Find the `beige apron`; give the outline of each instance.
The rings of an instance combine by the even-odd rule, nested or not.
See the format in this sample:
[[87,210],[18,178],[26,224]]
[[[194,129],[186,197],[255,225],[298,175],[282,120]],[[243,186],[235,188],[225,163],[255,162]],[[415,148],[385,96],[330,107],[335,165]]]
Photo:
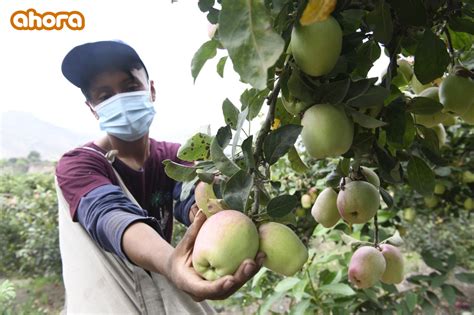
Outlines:
[[[66,297],[64,313],[71,314],[181,314],[215,314],[214,309],[205,302],[197,303],[186,293],[178,289],[162,275],[155,273],[149,273],[112,253],[107,252],[100,248],[79,223],[73,222],[70,215],[69,206],[63,195],[56,179],[56,189],[58,198],[60,247],[62,262],[62,268]],[[135,199],[124,184],[118,173],[113,169],[123,191],[133,202],[139,206]],[[112,151],[105,156],[111,164],[117,151]],[[101,152],[88,147],[84,147],[100,154],[104,156]]]

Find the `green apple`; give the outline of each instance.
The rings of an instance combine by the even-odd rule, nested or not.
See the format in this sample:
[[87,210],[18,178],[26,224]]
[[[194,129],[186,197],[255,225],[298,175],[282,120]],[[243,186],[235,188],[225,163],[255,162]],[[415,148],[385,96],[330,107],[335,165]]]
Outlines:
[[466,184],[474,182],[474,173],[473,173],[470,171],[464,171],[462,175],[462,182]]
[[306,216],[306,210],[302,207],[297,207],[295,211],[295,215],[300,218],[302,218]]
[[308,258],[308,253],[307,249],[295,233],[288,226],[275,222],[263,223],[259,228],[260,244],[259,250],[265,254],[266,256],[263,263],[263,266],[277,273],[287,276],[291,276],[301,269]]
[[356,250],[351,258],[348,270],[349,281],[358,288],[368,288],[373,286],[380,280],[386,269],[386,261],[381,251],[371,246],[362,246]]
[[404,211],[403,216],[406,221],[410,222],[414,221],[416,214],[416,213],[413,208],[405,208]]
[[344,185],[344,189],[338,193],[337,202],[337,207],[342,218],[349,223],[354,224],[359,224],[367,222],[374,217],[380,205],[380,195],[376,187],[368,182],[364,181],[353,181]]
[[427,196],[429,197],[424,197],[424,201],[426,206],[429,208],[433,208],[437,206],[439,201],[438,197],[434,196]]
[[449,111],[461,116],[468,115],[474,106],[474,81],[471,79],[451,74],[444,79],[441,84],[439,90],[439,97],[441,102],[444,106],[446,111]]
[[339,220],[341,218],[337,206],[337,194],[331,187],[327,187],[320,193],[315,202],[312,208],[311,213],[315,220],[322,225],[327,228],[334,226]]
[[304,209],[307,209],[311,208],[312,204],[311,200],[311,196],[308,194],[303,194],[301,197],[301,204]]
[[346,153],[350,148],[352,144],[354,133],[354,126],[352,122],[341,108],[328,104],[317,104],[306,110],[302,119],[303,128],[301,134],[302,140],[309,155],[315,158],[320,159],[328,157],[335,157]]
[[308,191],[308,193],[311,197],[311,202],[314,203],[318,195],[318,192],[316,187],[311,187]]
[[473,198],[469,198],[471,197],[467,198],[464,202],[464,208],[469,211],[474,209],[474,202]]
[[290,44],[292,53],[296,63],[300,67],[303,72],[312,76],[321,76],[327,74],[333,69],[336,64],[342,49],[342,30],[338,23],[332,16],[323,21],[316,22],[306,26],[303,26],[298,23],[293,29]]
[[362,172],[365,177],[366,177],[367,181],[373,185],[378,188],[380,185],[380,180],[378,176],[373,170],[369,168],[364,166],[360,166]]
[[383,257],[385,258],[386,266],[385,270],[381,278],[381,282],[388,284],[397,284],[402,282],[404,278],[404,262],[403,257],[399,249],[393,245],[387,244],[382,244],[380,246]]
[[[423,114],[415,115],[416,123],[420,124],[426,127],[431,128],[449,119],[450,119],[450,115],[445,113],[440,110],[433,114],[426,114],[428,115]],[[418,96],[429,98],[438,102],[440,101],[438,92],[440,88],[436,87],[429,87],[421,92]]]
[[440,195],[444,194],[446,190],[446,186],[440,183],[437,183],[435,186],[434,190],[434,194],[439,195]]
[[289,113],[293,115],[298,115],[307,107],[306,103],[303,102],[298,100],[290,95],[290,100],[286,100],[283,96],[281,97],[282,103],[284,107],[288,112]]
[[214,280],[234,273],[245,259],[255,259],[259,245],[259,237],[257,229],[251,219],[241,212],[233,210],[224,210],[215,214],[206,220],[200,230],[196,238],[192,255],[192,263],[195,270],[204,278],[208,280]]

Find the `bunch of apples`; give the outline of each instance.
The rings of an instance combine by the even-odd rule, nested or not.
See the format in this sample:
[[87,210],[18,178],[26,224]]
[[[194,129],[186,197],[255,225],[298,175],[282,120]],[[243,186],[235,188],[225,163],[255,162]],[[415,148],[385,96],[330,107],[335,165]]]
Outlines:
[[204,183],[196,187],[195,196],[197,205],[208,217],[201,228],[196,238],[192,256],[193,267],[202,277],[208,280],[215,280],[224,276],[233,274],[245,259],[254,259],[259,251],[265,254],[263,266],[277,273],[287,276],[293,275],[300,270],[308,258],[308,252],[305,246],[292,229],[283,224],[275,222],[265,222],[257,227],[247,215],[239,211],[224,208],[222,202],[216,197],[211,184]]
[[[379,192],[380,180],[376,173],[372,170],[361,165],[358,170],[353,171],[350,176],[343,179],[338,194],[333,188],[329,187],[323,190],[318,196],[311,210],[312,215],[317,222],[327,228],[333,227],[341,218],[350,224],[361,224],[366,223],[374,217],[380,205],[380,196]],[[357,249],[353,255],[350,262],[348,272],[349,279],[357,288],[367,288],[372,286],[380,280],[385,283],[391,284],[400,283],[403,279],[403,257],[397,247],[389,244],[383,244],[374,246],[364,246]]]

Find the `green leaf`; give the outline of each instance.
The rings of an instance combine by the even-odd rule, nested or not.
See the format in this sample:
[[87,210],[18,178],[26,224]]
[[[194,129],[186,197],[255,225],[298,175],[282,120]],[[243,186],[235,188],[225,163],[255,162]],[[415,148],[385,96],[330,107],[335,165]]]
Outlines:
[[246,121],[246,117],[248,116],[249,107],[247,107],[240,113],[239,114],[237,120],[236,132],[234,136],[232,147],[232,158],[236,157],[235,156],[236,151],[240,138],[240,136],[244,122]]
[[426,25],[427,19],[427,11],[423,4],[422,0],[388,0],[388,1],[397,14],[397,16],[401,25],[405,25],[422,26]]
[[380,187],[379,186],[379,190],[383,200],[389,209],[393,207],[394,202],[392,197],[384,188]]
[[292,289],[295,285],[301,281],[299,278],[291,277],[286,277],[277,284],[274,289],[275,292],[286,292]]
[[215,57],[218,45],[218,41],[214,40],[211,40],[204,43],[197,51],[194,55],[192,59],[191,66],[191,70],[192,76],[195,81],[206,61]]
[[388,124],[384,122],[376,119],[368,115],[363,114],[355,110],[351,110],[350,113],[353,119],[353,121],[363,127],[370,129],[378,128],[386,125]]
[[167,176],[177,181],[184,182],[193,180],[196,176],[196,168],[191,166],[182,165],[168,159],[163,161],[163,165],[165,166],[165,172]]
[[474,284],[474,273],[460,272],[462,273],[456,273],[455,276],[459,281],[467,283]]
[[357,48],[356,53],[356,67],[351,74],[351,79],[361,79],[366,78],[369,71],[373,66],[374,62],[380,57],[381,51],[379,44],[374,40],[368,40],[359,47]]
[[435,177],[433,172],[431,168],[427,165],[425,161],[420,158],[416,156],[412,156],[408,163],[407,170],[408,180],[410,184],[416,191],[425,196],[429,196],[433,194],[435,183]]
[[224,75],[224,70],[226,62],[228,57],[227,56],[223,56],[225,57],[220,58],[219,62],[217,64],[217,72],[222,79]]
[[350,79],[345,79],[339,81],[331,82],[327,84],[322,86],[323,92],[321,103],[337,104],[343,101],[349,89],[350,83]]
[[266,315],[270,313],[270,309],[284,296],[284,292],[275,292],[265,299],[258,309],[258,315]]
[[312,302],[310,299],[306,299],[298,303],[295,303],[292,308],[291,306],[290,313],[292,315],[304,315],[308,314],[307,309],[312,306]]
[[256,117],[259,113],[268,93],[268,90],[259,91],[255,89],[247,89],[240,95],[240,100],[242,105],[241,107],[241,111],[246,110],[244,109],[249,108],[248,117],[246,118],[250,121]]
[[[445,268],[442,262],[439,258],[434,256],[431,252],[427,250],[423,250],[421,254],[422,257],[424,262],[430,267],[439,271],[443,271],[446,269]],[[431,281],[431,276],[430,279]]]
[[293,146],[302,130],[302,126],[298,125],[293,125],[289,124],[291,125],[286,125],[279,128],[270,132],[264,140],[263,149],[266,161],[271,165],[277,162],[279,158],[285,155],[289,150]]
[[415,114],[420,114],[425,115],[437,113],[443,109],[443,105],[441,103],[434,100],[430,98],[424,97],[414,97],[408,104],[407,110]]
[[307,172],[310,168],[303,162],[296,149],[295,146],[291,146],[288,152],[288,159],[290,163],[290,167],[297,173],[301,174]]
[[223,153],[223,148],[227,146],[227,145],[230,140],[231,134],[229,126],[218,129],[218,133],[211,142],[210,153],[212,161],[214,162],[217,169],[221,171],[225,175],[231,177],[241,169]]
[[215,0],[199,0],[198,3],[199,8],[201,11],[202,12],[207,12],[214,6]]
[[408,292],[405,296],[405,301],[407,305],[409,311],[412,312],[413,312],[416,306],[417,302],[417,295],[411,292]]
[[457,32],[463,32],[471,34],[474,34],[474,22],[470,19],[458,17],[454,18],[449,21],[449,25],[451,29]]
[[424,127],[424,126],[419,125],[418,128],[422,132],[423,136],[424,137],[420,139],[421,145],[434,154],[439,156],[440,155],[439,144],[439,140],[436,133],[433,129]]
[[246,171],[240,170],[233,175],[226,183],[224,187],[223,194],[224,202],[232,209],[240,211],[244,211],[250,193],[253,185],[253,175],[249,175]]
[[392,38],[393,28],[393,24],[390,11],[390,5],[385,2],[384,0],[378,1],[373,11],[367,14],[366,20],[371,29],[373,30],[375,39],[380,42],[384,44],[388,44]]
[[231,126],[230,127],[234,130],[236,130],[238,118],[240,112],[228,98],[226,98],[223,103],[222,106],[223,113],[225,121],[226,124]]
[[219,16],[219,36],[223,46],[227,49],[236,71],[240,76],[243,82],[249,83],[255,88],[259,90],[265,89],[267,85],[267,75],[268,69],[274,65],[279,58],[283,51],[285,43],[279,34],[275,32],[272,26],[272,22],[271,17],[268,13],[263,0],[247,1],[249,0],[222,0],[222,9]]
[[358,9],[348,9],[350,10],[345,10],[340,13],[342,17],[341,25],[345,35],[346,34],[352,33],[354,32],[360,27],[362,20],[366,13],[364,10]]
[[216,24],[218,23],[219,15],[220,11],[214,8],[210,8],[208,13],[207,16],[208,21],[212,24]]
[[243,141],[241,147],[247,169],[254,169],[255,167],[255,162],[254,158],[252,145],[253,143],[253,136],[249,136],[248,138]]
[[453,306],[456,301],[456,295],[455,291],[451,285],[443,285],[442,288],[442,292],[444,297],[449,304]]
[[264,279],[266,274],[269,269],[262,267],[252,279],[251,287],[254,288],[259,284],[262,279]]
[[348,285],[343,283],[336,283],[334,284],[330,284],[319,287],[319,290],[325,293],[332,294],[347,296],[355,295],[355,291]]
[[371,78],[367,79],[363,79],[355,81],[351,81],[349,89],[346,96],[346,100],[349,100],[357,97],[366,93],[369,88],[370,87],[376,82],[378,78]]
[[[288,79],[287,85],[289,94],[302,101],[309,104],[312,104],[314,99],[314,89],[302,79],[303,73],[298,70],[293,70],[290,75]],[[283,94],[287,100],[285,93],[283,93]]]
[[416,50],[415,57],[414,71],[417,78],[422,84],[426,84],[442,76],[444,73],[450,61],[449,55],[447,51],[445,43],[429,29],[426,29],[421,40],[418,45]]
[[210,156],[210,146],[212,139],[212,137],[206,134],[202,133],[198,133],[186,141],[186,143],[179,148],[177,155],[178,158],[184,161],[192,162],[198,160],[208,160]]
[[386,89],[380,86],[373,86],[364,94],[358,96],[349,100],[347,103],[348,106],[365,109],[365,108],[376,107],[384,104],[384,100],[388,96],[390,92]]
[[267,213],[272,217],[279,218],[277,217],[282,217],[286,215],[292,211],[297,205],[298,201],[296,196],[292,195],[280,195],[270,200],[270,201],[267,206]]
[[213,183],[215,177],[215,173],[213,172],[207,172],[201,169],[197,169],[196,172],[199,179],[201,181],[211,184]]

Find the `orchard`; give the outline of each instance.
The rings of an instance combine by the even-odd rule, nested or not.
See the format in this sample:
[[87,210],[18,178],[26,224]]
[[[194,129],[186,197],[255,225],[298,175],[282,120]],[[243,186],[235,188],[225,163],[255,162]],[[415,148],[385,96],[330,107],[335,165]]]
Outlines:
[[[206,278],[210,269],[217,271],[217,278],[232,273],[241,261],[262,252],[266,254],[265,267],[254,279],[248,295],[261,298],[260,312],[268,311],[270,304],[285,297],[290,300],[289,312],[301,314],[318,312],[340,314],[357,312],[388,313],[434,312],[441,299],[452,311],[459,289],[445,281],[454,268],[456,255],[441,258],[423,251],[422,258],[433,271],[430,275],[406,278],[403,236],[420,210],[404,204],[404,193],[424,202],[439,218],[466,215],[472,208],[473,181],[464,182],[450,181],[448,192],[443,184],[461,168],[467,173],[472,167],[474,104],[473,3],[469,1],[390,1],[342,1],[328,0],[288,1],[200,0],[198,6],[211,24],[210,39],[197,50],[191,64],[192,77],[196,80],[202,67],[220,51],[226,54],[217,62],[217,73],[223,78],[225,63],[231,63],[241,82],[248,84],[237,107],[228,98],[222,103],[223,126],[214,134],[197,133],[181,147],[177,157],[194,165],[190,167],[166,160],[166,172],[172,178],[185,182],[182,199],[198,181],[197,203],[209,217],[196,241],[193,263],[196,270]],[[369,77],[369,72],[382,55],[388,57],[389,63],[379,77]],[[439,196],[458,190],[458,201],[439,203]],[[259,282],[270,282],[280,279],[273,292],[258,287]],[[472,283],[472,273],[456,273],[456,278]],[[408,280],[414,288],[402,291],[396,285]],[[321,244],[321,239],[331,243],[330,249]],[[459,157],[453,157],[455,151],[463,151]]]

